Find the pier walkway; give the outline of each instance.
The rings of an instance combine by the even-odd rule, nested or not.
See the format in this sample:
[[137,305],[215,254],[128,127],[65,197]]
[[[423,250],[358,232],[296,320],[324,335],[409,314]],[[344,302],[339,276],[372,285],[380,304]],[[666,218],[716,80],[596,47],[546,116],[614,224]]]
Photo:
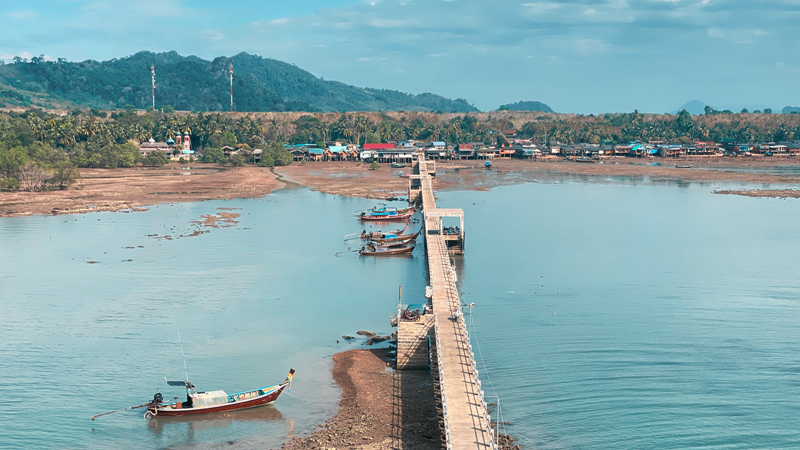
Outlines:
[[[431,366],[438,372],[438,388],[444,420],[444,432],[448,449],[461,450],[471,449],[496,450],[495,435],[485,401],[461,308],[461,302],[456,285],[456,273],[449,254],[455,249],[456,253],[463,251],[464,231],[462,210],[437,208],[432,186],[432,181],[427,164],[434,164],[421,158],[414,184],[419,188],[424,217],[425,237],[430,284],[433,289],[433,298],[435,346],[431,351],[436,359]],[[458,246],[450,246],[442,225],[442,217],[461,217],[461,223]]]

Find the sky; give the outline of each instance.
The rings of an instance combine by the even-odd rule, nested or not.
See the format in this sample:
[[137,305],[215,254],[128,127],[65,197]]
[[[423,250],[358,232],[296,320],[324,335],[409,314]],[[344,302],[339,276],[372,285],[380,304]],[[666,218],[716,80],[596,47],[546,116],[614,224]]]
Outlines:
[[451,98],[463,98],[485,112],[519,100],[540,100],[559,112],[588,113],[641,111],[659,113],[672,111],[691,99],[698,99],[719,109],[771,108],[777,111],[788,105],[800,105],[800,45],[800,0],[569,0],[565,1],[495,0],[281,0],[30,0],[1,2],[0,9],[0,60],[36,55],[73,60],[104,60],[131,55],[141,50],[170,51],[206,58],[247,52],[292,63],[322,78],[364,87],[387,88],[416,94],[431,92]]

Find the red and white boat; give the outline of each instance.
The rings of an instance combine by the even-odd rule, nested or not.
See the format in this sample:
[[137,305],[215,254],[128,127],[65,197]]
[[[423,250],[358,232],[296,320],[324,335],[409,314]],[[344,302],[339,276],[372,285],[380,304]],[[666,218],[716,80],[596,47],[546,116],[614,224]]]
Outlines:
[[290,388],[295,370],[291,368],[286,379],[279,384],[272,386],[230,394],[220,390],[203,392],[197,392],[194,385],[189,380],[183,381],[166,381],[169,386],[185,386],[187,393],[187,398],[185,402],[164,403],[163,393],[156,393],[151,401],[147,403],[101,414],[92,416],[92,420],[102,416],[116,412],[146,407],[145,418],[160,417],[171,417],[235,411],[253,408],[273,403],[286,388]]
[[166,381],[169,386],[185,386],[187,393],[187,400],[183,402],[177,402],[166,404],[158,400],[163,398],[156,393],[144,416],[148,418],[157,416],[162,417],[181,416],[230,411],[252,408],[269,404],[275,402],[284,389],[291,384],[295,370],[291,369],[286,379],[280,384],[253,390],[229,394],[221,390],[202,392],[196,392],[195,388],[190,381]]

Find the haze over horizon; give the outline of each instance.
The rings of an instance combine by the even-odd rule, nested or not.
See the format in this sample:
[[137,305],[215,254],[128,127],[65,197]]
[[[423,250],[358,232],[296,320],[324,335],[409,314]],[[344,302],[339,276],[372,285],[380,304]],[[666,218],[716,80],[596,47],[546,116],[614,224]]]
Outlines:
[[670,111],[695,98],[717,108],[757,105],[779,111],[782,106],[800,104],[794,80],[800,72],[800,50],[791,44],[800,12],[800,4],[791,1],[753,2],[722,0],[631,0],[540,2],[457,0],[415,1],[411,0],[258,2],[254,0],[227,2],[168,0],[159,1],[77,0],[69,2],[34,0],[26,3],[0,6],[6,32],[0,40],[0,60],[44,54],[50,58],[109,60],[147,50],[158,52],[171,51],[210,59],[243,51],[292,63],[320,77],[364,87],[395,89],[415,94],[429,92],[452,98],[464,98],[482,110],[495,110],[499,105],[524,100],[540,100],[559,112],[589,113],[639,111],[660,113]]

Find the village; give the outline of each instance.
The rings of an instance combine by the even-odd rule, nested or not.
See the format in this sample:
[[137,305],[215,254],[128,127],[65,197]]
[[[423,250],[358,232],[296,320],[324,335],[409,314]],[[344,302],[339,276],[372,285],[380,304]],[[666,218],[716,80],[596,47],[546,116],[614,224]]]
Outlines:
[[[496,146],[482,142],[450,143],[442,141],[390,140],[384,143],[365,143],[360,145],[339,141],[303,144],[283,144],[291,154],[293,162],[320,161],[352,161],[403,164],[409,164],[418,159],[417,155],[423,154],[427,160],[491,160],[496,158],[543,159],[561,159],[582,162],[593,162],[608,158],[630,157],[643,158],[667,158],[723,156],[728,157],[774,156],[779,157],[800,155],[800,140],[759,143],[744,143],[727,140],[721,142],[699,141],[687,145],[657,140],[644,142],[636,141],[620,144],[607,140],[597,144],[590,143],[568,144],[555,141],[539,145],[528,139],[519,139],[512,132],[498,135]],[[202,150],[196,151],[191,148],[191,135],[179,133],[165,142],[156,142],[152,139],[139,145],[140,154],[144,157],[155,150],[172,160],[192,160],[202,157]],[[224,146],[221,150],[226,158],[239,153],[246,153],[250,162],[259,163],[264,149],[252,148],[246,145]]]

